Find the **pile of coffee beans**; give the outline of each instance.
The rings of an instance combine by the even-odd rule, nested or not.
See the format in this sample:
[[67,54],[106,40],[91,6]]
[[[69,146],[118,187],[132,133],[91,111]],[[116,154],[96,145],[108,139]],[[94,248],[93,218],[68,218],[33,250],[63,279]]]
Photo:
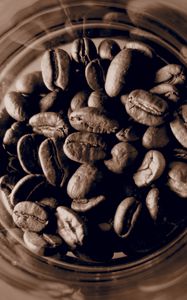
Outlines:
[[167,62],[161,58],[154,49],[142,42],[133,40],[125,41],[123,47],[116,40],[104,39],[97,46],[93,40],[85,37],[74,40],[68,52],[61,47],[46,50],[41,59],[41,69],[21,76],[15,81],[15,90],[7,92],[4,98],[4,107],[0,113],[0,135],[1,139],[0,150],[0,186],[3,196],[3,202],[14,223],[23,234],[23,240],[27,248],[38,255],[57,255],[62,258],[69,251],[83,261],[92,262],[108,262],[117,253],[123,253],[131,258],[146,254],[163,245],[177,228],[185,224],[187,215],[187,122],[186,69],[179,63]]

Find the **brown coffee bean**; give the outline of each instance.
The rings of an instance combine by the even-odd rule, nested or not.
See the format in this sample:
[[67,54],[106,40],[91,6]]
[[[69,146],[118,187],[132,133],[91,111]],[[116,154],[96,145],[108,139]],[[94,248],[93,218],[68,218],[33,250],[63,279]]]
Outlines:
[[148,127],[144,134],[142,138],[142,144],[145,148],[150,149],[155,149],[162,148],[168,145],[170,141],[170,138],[168,128],[164,125],[162,125],[158,127]]
[[174,85],[183,85],[186,81],[186,77],[184,69],[184,67],[180,65],[176,64],[170,64],[166,65],[157,71],[155,77],[155,83],[168,83]]
[[95,90],[89,95],[88,102],[88,106],[91,107],[95,107],[95,108],[107,110],[111,108],[112,104],[110,99],[103,90]]
[[87,106],[88,99],[90,94],[90,91],[88,90],[82,90],[78,92],[73,96],[73,97],[70,104],[70,107],[72,111],[79,110],[79,109]]
[[187,163],[183,162],[175,161],[169,165],[168,180],[168,182],[167,183],[170,189],[180,197],[182,198],[186,198],[187,196]]
[[98,53],[101,59],[112,60],[117,54],[120,50],[120,48],[118,44],[115,40],[109,39],[105,39],[101,41],[98,47]]
[[81,246],[83,245],[86,234],[87,231],[86,226],[80,216],[74,212],[74,211],[69,208],[63,206],[59,206],[57,209],[57,214],[56,212],[58,228],[58,233],[71,249],[75,249],[77,246]]
[[39,94],[43,92],[47,92],[47,90],[45,84],[44,84],[41,71],[36,71],[29,73],[25,74],[18,78],[15,84],[16,90],[22,94],[26,94],[24,95],[36,93]]
[[67,122],[66,118],[63,114],[55,112],[43,112],[36,114],[30,118],[29,123],[33,128],[33,131],[39,134],[43,134],[45,136],[50,138],[53,137],[57,138],[58,137],[62,138],[68,135],[70,131],[70,127],[68,122]]
[[87,212],[92,210],[98,206],[102,203],[106,201],[106,197],[103,195],[99,195],[101,196],[96,196],[91,198],[75,199],[72,201],[71,206],[72,209],[77,212],[84,213],[82,212]]
[[104,86],[106,74],[105,74],[106,72],[104,66],[103,64],[102,66],[102,61],[99,59],[94,59],[88,63],[85,69],[85,78],[86,76],[87,83],[92,90],[95,90],[103,88]]
[[128,167],[133,164],[138,155],[138,152],[135,147],[130,144],[126,142],[120,142],[113,147],[111,151],[112,158],[104,161],[105,164],[108,169],[113,172],[119,174],[123,173],[127,167]]
[[160,192],[158,188],[154,187],[148,193],[146,197],[146,202],[145,200],[146,206],[147,208],[151,218],[156,222],[158,219],[160,212]]
[[146,153],[146,154],[141,165],[136,172],[133,177],[135,184],[139,187],[147,186],[160,177],[164,171],[166,164],[165,158],[164,157],[162,153],[156,150],[151,150]]
[[158,96],[152,94],[146,91],[142,90],[135,90],[130,93],[126,102],[125,103],[125,107],[127,112],[136,122],[149,126],[156,126],[160,125],[166,121],[166,117],[168,116],[168,107],[167,102]]
[[19,160],[20,164],[25,172],[29,174],[42,174],[42,170],[41,168],[39,159],[38,154],[39,147],[42,142],[44,138],[42,136],[35,134],[26,134],[20,138],[17,144],[17,153]]
[[62,110],[65,106],[65,100],[64,98],[68,96],[62,94],[62,93],[56,91],[52,91],[43,97],[39,100],[39,112],[56,112]]
[[69,181],[67,187],[67,192],[69,196],[73,199],[77,199],[82,198],[93,196],[94,192],[96,193],[97,192],[98,194],[98,189],[101,184],[103,180],[103,173],[99,168],[94,165],[88,164],[82,164],[76,171],[72,176]]
[[108,133],[108,134],[117,132],[119,129],[119,123],[116,119],[112,118],[109,114],[101,109],[93,107],[85,107],[78,110],[74,111],[70,114],[69,119],[71,126],[77,130],[98,133]]
[[16,225],[23,230],[28,230],[34,232],[40,232],[47,226],[49,221],[47,213],[44,209],[37,204],[33,202],[27,201],[23,201],[15,205],[13,212],[13,220]]
[[64,153],[63,148],[64,141],[65,140],[61,139],[50,138],[43,141],[40,146],[39,151],[39,157],[42,169],[44,174],[46,178],[49,183],[55,186],[60,186],[62,187],[65,183],[70,175],[70,163]]
[[71,48],[71,54],[73,59],[78,63],[80,63],[86,66],[90,61],[97,57],[97,51],[96,47],[94,43],[91,39],[85,37],[83,38],[79,38],[73,41]]
[[157,85],[150,90],[151,93],[159,95],[164,97],[169,100],[170,100],[175,103],[179,101],[180,97],[179,91],[177,87],[168,83],[164,83]]
[[41,68],[43,79],[44,82],[47,88],[52,91],[56,90],[56,91],[60,90],[58,89],[67,90],[70,80],[71,65],[71,61],[70,57],[66,51],[62,49],[54,48],[56,49],[51,49],[46,51],[43,56],[41,62]]
[[[10,196],[10,200],[12,204],[12,205],[16,205],[19,202],[30,200],[30,197],[34,191],[39,187],[37,186],[44,185],[42,184],[46,181],[45,180],[44,176],[40,175],[35,175],[31,174],[33,175],[27,175],[20,179],[16,184],[12,190]],[[32,199],[33,202],[36,199]]]
[[185,148],[187,148],[187,130],[186,123],[180,115],[176,115],[175,119],[174,120],[170,122],[170,127],[173,134],[177,141]]
[[83,163],[85,162],[88,163],[106,158],[107,154],[107,145],[103,137],[98,134],[94,133],[78,132],[76,132],[71,134],[66,138],[63,149],[64,149],[64,152],[71,160]]
[[121,202],[117,208],[114,218],[114,229],[117,235],[121,237],[122,238],[127,238],[130,234],[134,227],[138,219],[142,209],[142,203],[135,199],[137,198],[131,197],[127,197],[129,198],[126,198]]

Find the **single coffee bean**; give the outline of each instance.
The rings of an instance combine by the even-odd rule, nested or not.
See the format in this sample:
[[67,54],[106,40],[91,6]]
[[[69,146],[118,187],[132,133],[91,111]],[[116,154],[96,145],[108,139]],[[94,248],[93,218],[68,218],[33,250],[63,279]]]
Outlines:
[[182,198],[186,198],[187,196],[187,163],[183,162],[175,161],[169,165],[168,180],[168,182],[167,183],[170,189],[180,197]]
[[177,141],[185,148],[187,148],[187,129],[186,125],[187,123],[183,120],[182,116],[178,115],[177,114],[174,120],[170,122],[170,127],[173,134]]
[[68,135],[70,131],[70,127],[68,122],[67,122],[66,118],[63,114],[55,112],[43,112],[36,114],[30,118],[29,123],[33,128],[33,131],[39,134],[43,134],[45,136],[50,138],[53,137],[57,138],[58,137],[64,137]]
[[64,98],[68,96],[64,95],[58,91],[53,91],[42,97],[39,101],[39,111],[42,112],[56,112],[64,109],[66,105],[65,100]]
[[4,137],[5,132],[8,130],[11,125],[15,120],[11,118],[6,109],[5,108],[5,107],[1,108],[0,109],[0,139]]
[[139,124],[133,124],[125,128],[123,128],[118,132],[116,134],[117,139],[122,142],[133,142],[137,141],[142,137],[143,131]]
[[98,47],[98,53],[101,59],[111,60],[115,57],[120,50],[120,48],[118,44],[115,40],[109,39],[105,39],[101,41]]
[[130,144],[126,142],[120,142],[113,147],[111,151],[112,158],[104,161],[105,164],[108,169],[113,172],[119,174],[123,173],[127,167],[128,167],[133,164],[138,155],[138,152],[135,147]]
[[90,61],[97,57],[97,51],[96,47],[94,43],[91,39],[85,37],[83,38],[79,38],[73,41],[71,48],[71,54],[73,59],[78,63],[80,63],[86,66]]
[[87,231],[86,226],[80,216],[74,212],[74,211],[69,208],[63,206],[59,206],[57,209],[57,214],[56,212],[58,228],[58,233],[71,249],[75,249],[78,245],[79,246],[83,245],[86,234]]
[[148,193],[145,200],[146,206],[148,210],[150,216],[153,220],[155,222],[157,221],[160,213],[160,192],[158,188],[154,187]]
[[14,122],[11,126],[5,133],[3,140],[3,143],[5,148],[8,153],[15,154],[17,153],[17,145],[18,141],[20,138],[31,130],[29,126],[24,122]]
[[56,49],[50,49],[45,52],[42,58],[41,63],[41,68],[43,79],[44,82],[47,88],[52,91],[56,90],[57,91],[60,89],[64,90],[68,90],[67,89],[69,85],[71,69],[71,61],[70,57],[66,51],[62,49],[54,48]]
[[66,138],[63,149],[64,149],[64,152],[71,160],[82,163],[88,163],[99,160],[105,159],[107,155],[107,145],[103,137],[98,134],[94,133],[78,132],[76,132],[71,134]]
[[94,192],[96,193],[97,192],[98,194],[99,185],[101,188],[101,184],[103,180],[103,173],[97,166],[89,164],[82,164],[75,172],[70,179],[67,186],[67,192],[69,196],[73,199],[85,198],[88,197],[93,196]]
[[[10,195],[10,200],[12,204],[12,205],[16,205],[18,202],[27,201],[31,195],[38,187],[39,186],[44,184],[45,180],[44,176],[40,175],[37,175],[29,174],[20,179],[16,184],[12,190],[12,191]],[[34,198],[33,201],[35,200]]]
[[111,109],[112,107],[111,99],[109,98],[103,90],[95,90],[89,95],[88,102],[88,106],[90,107],[94,107],[100,109],[107,110],[107,111]]
[[164,83],[157,85],[150,90],[151,93],[156,94],[162,96],[167,99],[170,100],[175,103],[179,101],[180,97],[180,95],[179,91],[177,87],[171,84],[167,83]]
[[102,203],[106,201],[106,197],[103,195],[99,195],[101,196],[96,196],[91,198],[75,199],[72,201],[71,205],[71,209],[72,209],[77,212],[81,213],[90,211],[97,207],[98,206]]
[[133,90],[129,95],[127,100],[125,104],[125,107],[127,112],[136,122],[149,126],[157,126],[163,124],[166,120],[167,115],[168,117],[168,106],[167,102],[158,96],[152,94],[147,91],[141,90]]
[[60,251],[61,255],[63,251],[63,256],[67,251],[67,247],[63,241],[58,235],[46,234],[47,233],[40,234],[36,232],[26,231],[25,231],[23,235],[23,239],[27,248],[32,252],[38,255],[44,256],[53,255]]
[[90,91],[85,89],[86,90],[82,90],[76,93],[73,97],[71,101],[70,106],[71,110],[74,111],[87,106],[88,99],[90,94]]
[[127,238],[130,234],[134,227],[138,219],[142,209],[142,203],[135,199],[137,198],[131,197],[127,197],[121,202],[117,208],[114,218],[114,229],[117,235],[121,237],[122,238]]
[[88,63],[85,69],[85,78],[86,76],[87,83],[92,90],[95,90],[100,89],[104,87],[105,79],[106,75],[105,74],[106,72],[101,60],[99,59],[94,59]]
[[17,144],[17,153],[19,160],[20,164],[25,172],[29,174],[42,174],[42,170],[41,168],[39,159],[38,154],[39,147],[43,140],[43,136],[36,134],[26,134],[20,138]]
[[164,157],[162,153],[156,150],[149,150],[146,154],[141,165],[136,172],[133,177],[135,183],[138,187],[142,187],[150,185],[150,184],[161,176],[164,171],[166,164],[165,158]]
[[150,149],[155,149],[162,148],[168,145],[170,141],[170,138],[168,128],[164,125],[160,125],[162,126],[152,127],[148,127],[144,134],[142,138],[142,144],[145,148]]
[[42,169],[44,174],[46,178],[49,183],[55,186],[60,186],[62,187],[65,183],[70,175],[70,163],[64,153],[63,147],[64,141],[64,139],[62,139],[48,138],[41,143],[39,150],[39,157]]
[[124,48],[127,49],[133,49],[143,52],[144,54],[145,55],[151,58],[153,58],[153,53],[154,53],[153,49],[146,44],[140,41],[130,41],[126,43],[125,44]]
[[5,95],[4,100],[5,107],[10,116],[17,121],[23,122],[21,121],[26,121],[34,114],[36,109],[35,104],[32,100],[34,100],[27,97],[24,97],[21,93],[13,91],[9,92]]
[[182,65],[174,64],[169,64],[167,65],[166,65],[157,71],[155,77],[155,83],[168,83],[174,85],[184,85],[186,81],[186,77],[184,68]]
[[36,71],[29,73],[25,74],[18,78],[15,84],[16,90],[22,94],[26,95],[35,93],[39,94],[47,91],[45,84],[44,84],[41,71]]
[[47,226],[49,221],[47,213],[44,209],[37,204],[33,202],[27,201],[23,201],[15,205],[13,212],[13,220],[16,225],[23,230],[28,230],[34,232],[40,232]]
[[77,130],[98,133],[108,133],[108,134],[117,132],[119,129],[119,122],[115,119],[108,113],[105,111],[101,109],[93,107],[85,107],[78,110],[74,111],[70,114],[69,119],[71,126]]

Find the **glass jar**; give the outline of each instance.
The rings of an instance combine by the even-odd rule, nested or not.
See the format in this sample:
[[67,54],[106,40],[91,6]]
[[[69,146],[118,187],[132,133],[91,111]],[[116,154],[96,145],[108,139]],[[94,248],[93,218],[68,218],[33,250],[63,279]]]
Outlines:
[[[42,1],[32,0],[20,0],[13,4],[10,0],[6,0],[1,3],[0,12],[1,16],[0,25],[0,90],[2,99],[7,90],[12,88],[15,80],[18,76],[31,70],[38,70],[40,58],[45,49],[62,45],[66,50],[75,38],[85,36],[93,39],[97,44],[100,39],[111,37],[117,39],[121,44],[126,39],[130,38],[144,41],[155,48],[159,55],[166,61],[179,62],[187,66],[187,34],[186,30],[187,14],[187,2],[183,0],[156,0],[152,2],[145,0],[90,1],[82,0],[46,0]],[[0,205],[1,237],[0,250],[0,276],[4,281],[25,293],[33,295],[34,299],[74,299],[78,300],[89,299],[116,299],[124,299],[128,297],[132,299],[184,299],[187,292],[186,282],[187,276],[186,272],[187,258],[185,254],[187,247],[187,231],[184,226],[180,227],[174,238],[154,252],[139,259],[133,261],[117,258],[111,263],[107,265],[98,265],[82,263],[73,257],[67,257],[63,261],[59,261],[54,258],[39,257],[29,252],[24,246],[19,236],[17,229],[13,226],[11,217],[7,213],[1,201]]]

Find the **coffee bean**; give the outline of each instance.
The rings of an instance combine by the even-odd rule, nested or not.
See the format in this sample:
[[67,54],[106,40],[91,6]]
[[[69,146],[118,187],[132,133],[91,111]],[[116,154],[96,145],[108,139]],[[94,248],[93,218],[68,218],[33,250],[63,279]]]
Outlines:
[[170,141],[170,138],[168,128],[164,125],[160,125],[162,126],[152,127],[148,127],[144,134],[142,138],[142,143],[145,148],[149,149],[153,149],[162,148],[168,145]]
[[70,79],[71,65],[71,61],[70,57],[66,51],[62,49],[54,48],[56,49],[51,49],[46,51],[43,56],[41,62],[41,68],[43,79],[44,82],[47,88],[52,91],[57,91],[60,89],[65,90],[68,88]]
[[71,249],[75,249],[78,245],[79,246],[83,245],[86,234],[87,228],[86,230],[86,226],[83,221],[78,214],[77,214],[72,210],[69,208],[63,206],[59,206],[57,209],[57,215],[58,233]]
[[118,44],[115,40],[107,39],[105,39],[101,41],[98,47],[98,53],[101,59],[112,60],[117,54],[120,50],[120,48]]
[[39,157],[42,169],[44,174],[46,178],[49,183],[55,186],[63,186],[67,180],[69,176],[70,170],[70,163],[64,153],[63,148],[64,140],[62,139],[48,138],[41,143],[39,150]]
[[91,198],[75,199],[72,201],[71,206],[71,207],[74,211],[84,213],[82,212],[87,212],[92,210],[98,206],[102,203],[106,201],[106,197],[103,195],[99,195],[101,196],[96,196]]
[[167,102],[158,96],[152,94],[146,91],[142,90],[133,90],[129,95],[127,100],[125,104],[125,107],[127,112],[136,122],[149,126],[157,126],[163,124],[166,120],[167,115],[168,117],[168,107]]
[[39,134],[42,134],[47,137],[64,137],[68,135],[70,131],[70,127],[66,119],[61,113],[53,112],[43,112],[36,114],[30,118],[29,123],[33,128],[33,131]]
[[17,144],[17,153],[19,160],[20,164],[25,172],[29,174],[42,174],[42,170],[41,168],[39,159],[38,154],[39,147],[42,142],[44,138],[42,136],[35,134],[26,134],[20,138]]
[[112,158],[108,160],[105,160],[104,162],[107,168],[111,171],[115,173],[120,174],[124,172],[126,168],[133,164],[138,155],[138,152],[135,147],[130,144],[126,142],[120,142],[113,147],[111,151]]
[[175,161],[169,165],[168,180],[168,182],[167,183],[170,189],[180,197],[182,198],[186,198],[187,196],[187,163],[183,162]]
[[27,95],[28,94],[39,93],[46,92],[47,90],[43,81],[42,75],[41,71],[33,71],[35,72],[25,74],[18,78],[15,84],[16,89],[19,93]]
[[187,148],[187,130],[186,123],[180,115],[176,115],[175,119],[174,120],[170,122],[170,127],[173,134],[177,141],[185,148]]
[[14,119],[12,119],[5,108],[3,107],[4,108],[0,108],[0,138],[3,138],[5,133],[9,128],[14,121]]
[[96,47],[94,43],[91,39],[85,37],[83,38],[79,38],[73,41],[71,48],[71,54],[74,60],[78,63],[80,63],[86,66],[90,61],[97,57],[97,52]]
[[101,60],[97,59],[90,61],[87,65],[85,71],[85,76],[88,84],[91,89],[94,90],[100,89],[104,87],[105,79],[105,74],[106,72],[104,67],[102,64]]
[[158,188],[154,187],[148,193],[146,197],[146,206],[150,215],[154,222],[156,222],[158,219],[160,212],[160,193]]
[[168,83],[163,83],[158,85],[157,85],[150,90],[151,93],[159,95],[164,97],[169,100],[170,100],[175,103],[179,101],[180,97],[180,95],[179,91],[177,87]]
[[82,90],[78,92],[73,96],[73,97],[70,104],[70,107],[72,111],[79,110],[79,109],[87,106],[88,98],[90,94],[90,91],[88,90]]
[[174,85],[183,85],[186,81],[186,77],[184,69],[184,67],[180,65],[176,64],[170,64],[166,65],[157,71],[155,77],[155,83],[168,83]]
[[103,173],[99,168],[94,165],[88,164],[82,164],[76,171],[72,176],[69,181],[67,187],[67,192],[69,196],[73,199],[77,199],[82,198],[93,196],[93,194],[99,191],[99,185],[101,188],[101,184],[103,180]]
[[99,160],[105,159],[107,155],[107,145],[103,137],[98,134],[94,133],[78,132],[77,132],[70,134],[66,139],[63,147],[65,155],[66,154],[71,160],[78,162],[84,163],[84,162],[88,163]]
[[39,111],[42,112],[56,112],[62,109],[63,111],[63,107],[64,109],[66,105],[65,100],[64,98],[68,96],[56,91],[52,91],[43,97],[39,100]]
[[13,212],[13,220],[16,225],[23,230],[27,230],[35,232],[41,232],[47,225],[49,221],[48,218],[47,212],[41,207],[37,204],[33,202],[27,201],[23,201],[15,205]]
[[139,187],[147,186],[160,177],[164,171],[166,164],[165,158],[164,157],[162,153],[156,150],[151,150],[146,153],[146,154],[141,165],[136,172],[133,177],[135,184]]
[[[38,186],[43,185],[43,184],[45,181],[45,180],[44,176],[40,175],[36,175],[30,174],[32,175],[27,175],[20,179],[16,184],[12,190],[11,194],[10,195],[10,200],[13,206],[20,202],[30,200],[30,197],[34,191],[35,190],[36,190]],[[32,199],[33,202],[36,199]]]
[[108,134],[117,132],[119,129],[119,122],[111,116],[106,112],[101,109],[93,107],[85,107],[78,110],[74,111],[70,114],[69,119],[71,126],[77,130],[98,133],[108,133]]
[[103,90],[95,90],[89,95],[88,102],[88,106],[90,107],[94,107],[99,109],[110,110],[112,108],[112,104],[110,99]]
[[117,208],[114,218],[114,229],[117,235],[121,237],[122,238],[127,238],[130,234],[134,227],[138,219],[142,209],[142,203],[135,199],[137,198],[132,197],[128,197],[121,202]]

